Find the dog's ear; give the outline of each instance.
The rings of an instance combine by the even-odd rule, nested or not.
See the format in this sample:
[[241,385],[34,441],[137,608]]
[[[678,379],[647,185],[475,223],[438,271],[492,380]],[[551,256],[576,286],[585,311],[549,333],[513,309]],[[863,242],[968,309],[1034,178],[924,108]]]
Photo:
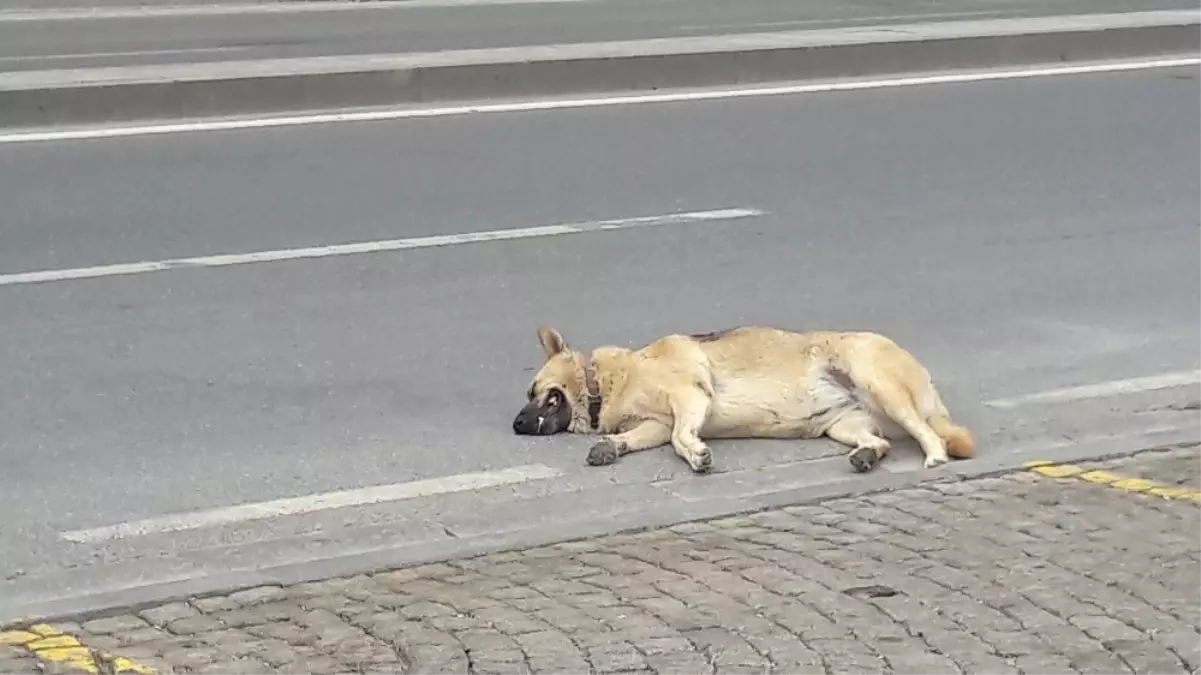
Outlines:
[[538,337],[547,359],[567,350],[568,346],[563,337],[554,329],[546,325],[538,327]]

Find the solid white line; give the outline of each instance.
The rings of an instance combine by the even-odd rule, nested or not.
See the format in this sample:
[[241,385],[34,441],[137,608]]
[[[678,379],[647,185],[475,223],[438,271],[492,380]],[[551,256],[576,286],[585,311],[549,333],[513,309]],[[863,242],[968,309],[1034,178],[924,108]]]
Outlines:
[[684,224],[755,217],[766,213],[759,209],[731,208],[672,214],[543,226],[343,244],[315,247],[272,250],[237,254],[226,254],[130,263],[123,263],[80,268],[26,272],[0,275],[0,286],[27,284],[137,274],[183,268],[206,267],[221,267],[234,265],[426,248],[505,240],[523,239],[589,232],[618,230],[674,224]]
[[254,48],[247,46],[232,46],[228,47],[205,47],[158,50],[146,50],[103,52],[62,53],[57,54],[32,56],[26,55],[0,57],[0,62],[27,61],[46,61],[80,59],[80,60],[119,57],[140,56],[164,56],[188,54],[213,53],[224,53],[246,51]]
[[202,17],[236,15],[326,13],[332,12],[465,7],[493,5],[552,4],[587,2],[595,0],[397,0],[361,2],[307,0],[303,2],[283,2],[259,4],[236,3],[196,5],[137,6],[27,9],[0,10],[0,23],[17,22],[101,20],[110,19],[134,19],[172,17]]
[[713,24],[694,24],[678,26],[679,30],[710,30],[747,29],[793,27],[831,25],[845,25],[851,27],[858,27],[862,24],[881,24],[885,22],[903,20],[915,20],[930,22],[953,19],[986,16],[997,18],[1004,16],[1015,16],[1020,13],[1015,11],[1006,12],[987,10],[944,12],[924,14],[892,14],[858,17],[853,19],[841,18],[833,18],[747,23]]
[[458,116],[475,114],[524,112],[641,104],[702,101],[726,99],[865,90],[889,88],[1129,71],[1200,65],[1201,57],[1180,58],[1017,69],[775,86],[648,94],[603,96],[586,98],[521,101],[504,103],[417,108],[393,108],[281,116],[254,117],[26,132],[0,133],[0,143],[9,143],[114,138],[181,133],[273,128],[335,123],[382,121]]
[[1179,386],[1192,385],[1201,383],[1201,370],[1192,370],[1167,373],[1151,376],[1118,380],[1080,386],[1049,390],[1015,397],[990,400],[984,404],[996,408],[1014,408],[1026,404],[1063,402],[1099,398],[1150,391]]
[[61,532],[61,538],[78,543],[92,543],[124,538],[190,530],[250,521],[310,513],[318,511],[391,502],[450,493],[479,490],[490,487],[558,477],[562,472],[539,463],[500,470],[466,473],[438,478],[261,502],[169,515],[94,528]]

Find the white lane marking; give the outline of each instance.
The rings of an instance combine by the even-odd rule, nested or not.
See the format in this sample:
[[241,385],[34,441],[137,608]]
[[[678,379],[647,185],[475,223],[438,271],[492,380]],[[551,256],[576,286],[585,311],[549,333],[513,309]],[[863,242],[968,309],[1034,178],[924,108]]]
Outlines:
[[923,14],[892,14],[858,17],[851,19],[845,17],[833,18],[746,23],[714,24],[693,24],[677,26],[677,30],[718,30],[760,28],[768,29],[822,25],[836,25],[857,26],[861,24],[878,24],[890,21],[904,20],[935,21],[950,19],[986,16],[997,18],[1020,15],[1019,11],[1004,11],[979,10],[975,11],[943,12]]
[[365,2],[307,0],[303,2],[283,2],[256,4],[242,3],[191,5],[140,6],[24,9],[0,10],[0,22],[70,21],[116,19],[131,19],[190,16],[200,17],[236,15],[321,13],[351,11],[457,7],[468,7],[486,5],[561,4],[567,3],[592,2],[596,0],[376,0]]
[[1193,370],[1167,373],[1151,376],[1124,379],[1079,386],[1056,389],[1008,398],[994,399],[984,403],[990,407],[1007,409],[1029,404],[1063,402],[1106,397],[1157,390],[1179,386],[1192,385],[1201,383],[1201,370]]
[[744,207],[576,223],[375,241],[304,248],[281,249],[237,254],[226,254],[130,263],[122,263],[90,267],[0,274],[0,286],[18,285],[136,274],[181,268],[212,267],[313,258],[459,245],[492,241],[522,239],[599,231],[607,231],[666,225],[749,218],[763,215],[765,211]]
[[168,515],[94,528],[61,532],[62,539],[78,543],[92,543],[132,537],[197,529],[315,512],[325,510],[377,504],[465,491],[473,491],[491,487],[559,477],[563,472],[540,463],[493,471],[471,472],[431,479],[253,503]]
[[147,50],[100,52],[63,53],[44,55],[38,55],[6,56],[0,57],[0,62],[29,61],[51,61],[55,60],[88,59],[137,56],[161,56],[189,54],[238,52],[250,50],[255,48],[248,46],[231,46],[227,47],[205,47],[156,50]]
[[525,112],[655,103],[683,102],[863,90],[903,87],[1143,70],[1200,65],[1201,57],[1178,58],[960,73],[761,87],[648,94],[602,96],[590,98],[535,100],[504,103],[416,108],[392,108],[280,116],[253,117],[40,131],[0,133],[0,143],[13,143],[115,138],[193,132],[204,132],[289,127],[333,123],[366,122],[458,116],[476,114]]

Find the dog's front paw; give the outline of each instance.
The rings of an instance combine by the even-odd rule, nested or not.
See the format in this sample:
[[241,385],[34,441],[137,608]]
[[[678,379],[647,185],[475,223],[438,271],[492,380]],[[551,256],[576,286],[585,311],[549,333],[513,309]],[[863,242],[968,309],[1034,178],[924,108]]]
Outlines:
[[849,461],[854,471],[858,473],[862,473],[867,472],[874,468],[880,461],[880,454],[875,448],[862,446],[853,450],[848,456]]
[[940,455],[927,456],[924,462],[924,467],[928,469],[933,468],[946,463],[950,460],[947,454],[942,454]]
[[708,447],[703,447],[692,454],[689,459],[689,464],[693,471],[697,473],[707,473],[712,469],[713,461],[712,450]]
[[601,466],[615,463],[618,458],[618,447],[611,441],[607,440],[603,440],[592,446],[587,457],[587,463],[592,466]]

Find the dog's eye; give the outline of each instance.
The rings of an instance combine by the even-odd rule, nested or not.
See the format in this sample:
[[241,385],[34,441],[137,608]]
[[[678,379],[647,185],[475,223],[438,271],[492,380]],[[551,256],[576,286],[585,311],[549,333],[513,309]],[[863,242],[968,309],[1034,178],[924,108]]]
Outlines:
[[561,391],[557,389],[553,389],[548,396],[547,401],[549,405],[556,407],[563,403],[564,397]]

